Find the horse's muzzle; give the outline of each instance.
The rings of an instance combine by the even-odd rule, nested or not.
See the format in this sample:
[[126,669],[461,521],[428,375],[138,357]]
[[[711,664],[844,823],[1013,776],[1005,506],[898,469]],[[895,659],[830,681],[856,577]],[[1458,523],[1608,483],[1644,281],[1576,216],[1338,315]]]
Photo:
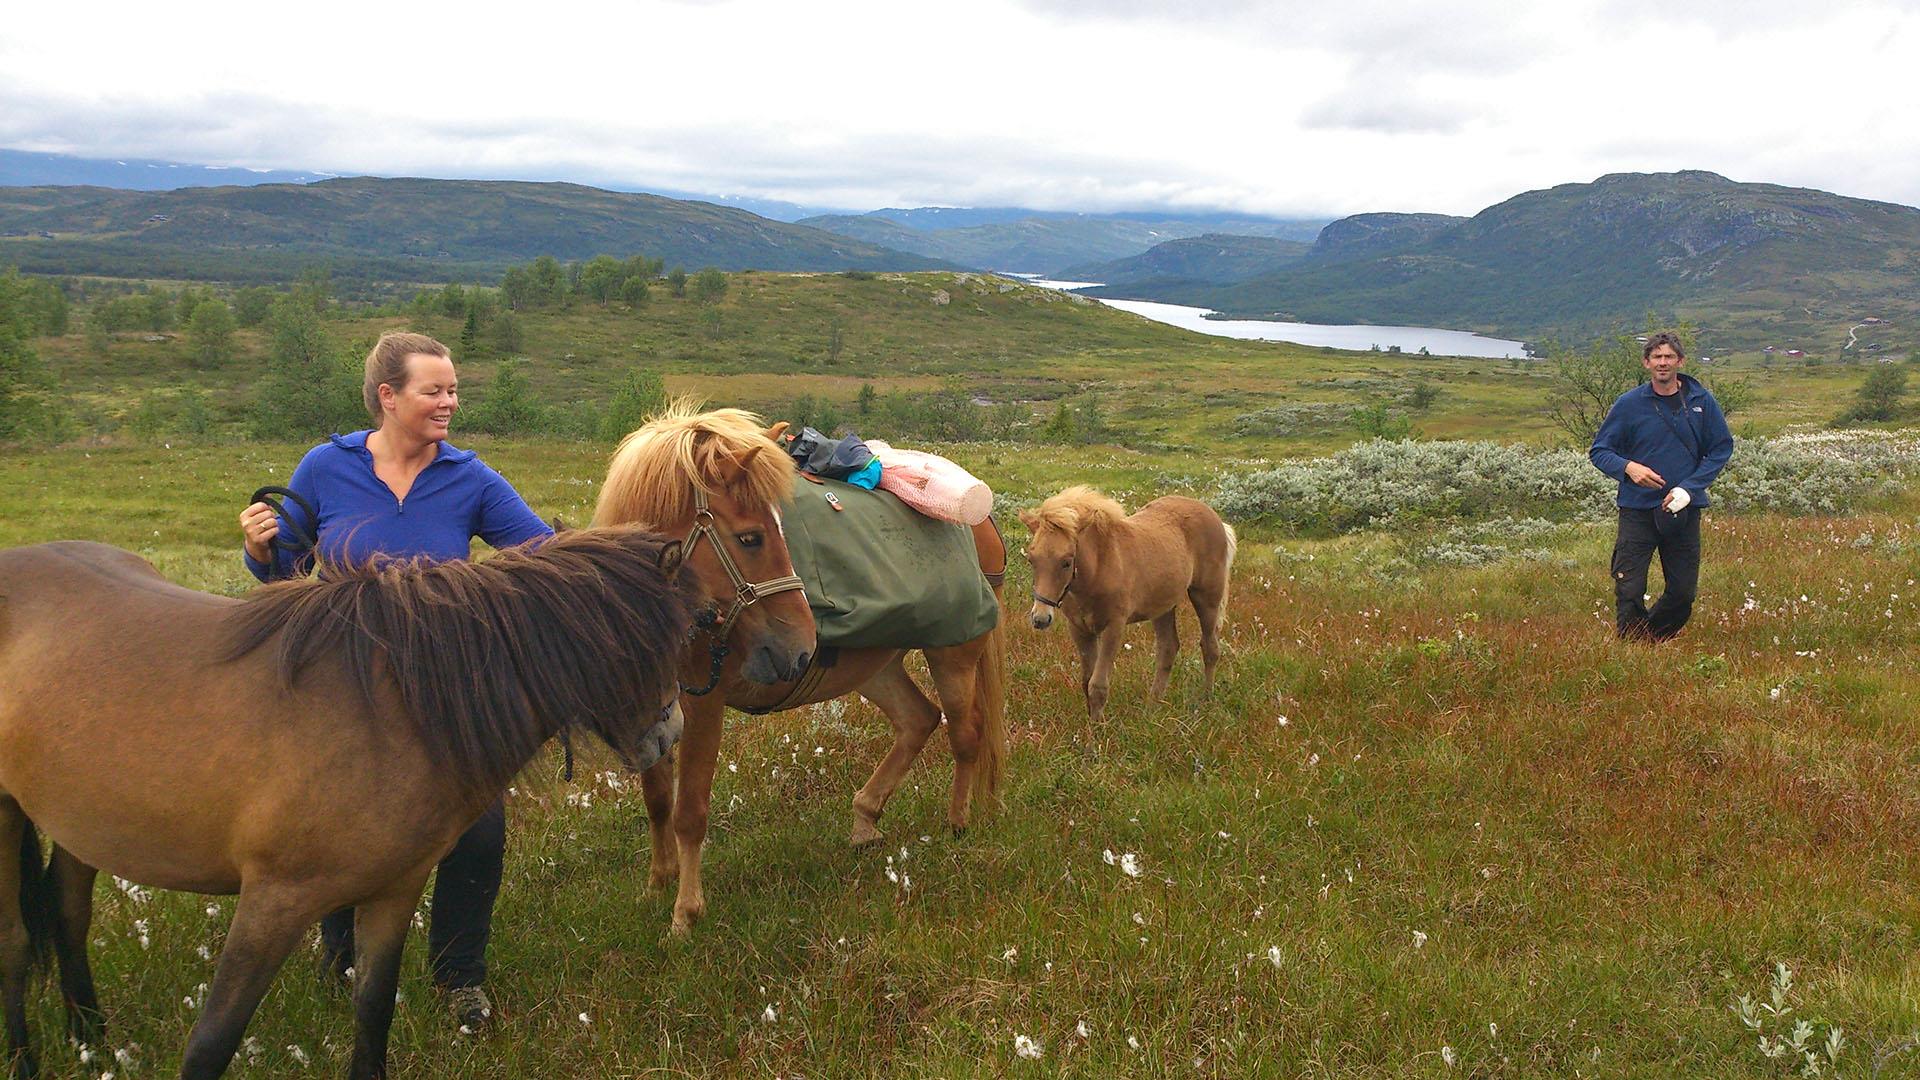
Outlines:
[[1030,611],[1030,622],[1035,630],[1044,630],[1050,628],[1054,618],[1053,610],[1045,605],[1035,604]]
[[753,649],[741,669],[743,676],[750,682],[761,685],[771,685],[795,680],[805,673],[811,660],[811,651],[788,652],[784,659],[779,651],[770,646],[762,645]]
[[625,764],[633,771],[643,771],[650,768],[667,755],[680,739],[684,730],[684,716],[676,697],[664,707],[658,721],[639,737],[634,748],[626,757]]

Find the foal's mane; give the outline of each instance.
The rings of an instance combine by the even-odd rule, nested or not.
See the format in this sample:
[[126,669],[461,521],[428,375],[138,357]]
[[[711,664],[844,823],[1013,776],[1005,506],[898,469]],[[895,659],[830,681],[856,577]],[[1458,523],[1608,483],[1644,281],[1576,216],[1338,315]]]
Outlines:
[[596,525],[636,522],[660,525],[686,520],[694,514],[694,488],[711,495],[720,491],[750,510],[779,505],[791,499],[793,463],[786,453],[766,435],[760,416],[733,407],[702,412],[698,399],[680,398],[623,440],[612,457],[593,517]]
[[474,792],[498,792],[558,727],[582,721],[616,746],[637,741],[660,706],[688,632],[697,584],[671,580],[660,566],[669,542],[635,527],[561,532],[539,544],[504,550],[480,561],[396,561],[358,566],[329,565],[329,577],[278,582],[254,591],[229,617],[227,659],[237,659],[271,643],[280,676],[290,687],[306,667],[326,657],[341,657],[371,708],[380,677],[390,678],[430,755]]
[[1097,532],[1103,531],[1125,520],[1127,513],[1121,504],[1087,485],[1074,485],[1044,500],[1034,513],[1039,525],[1033,531],[1050,527],[1061,531],[1071,538],[1082,530]]

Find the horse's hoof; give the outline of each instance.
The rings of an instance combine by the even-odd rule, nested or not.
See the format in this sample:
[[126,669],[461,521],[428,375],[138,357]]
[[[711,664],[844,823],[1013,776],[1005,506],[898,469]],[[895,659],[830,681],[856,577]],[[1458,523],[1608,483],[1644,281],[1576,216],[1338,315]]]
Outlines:
[[953,838],[957,840],[964,839],[969,827],[965,824],[951,825],[951,833]]
[[857,822],[850,835],[850,845],[855,848],[865,847],[878,843],[884,839],[884,835],[870,823],[864,822]]

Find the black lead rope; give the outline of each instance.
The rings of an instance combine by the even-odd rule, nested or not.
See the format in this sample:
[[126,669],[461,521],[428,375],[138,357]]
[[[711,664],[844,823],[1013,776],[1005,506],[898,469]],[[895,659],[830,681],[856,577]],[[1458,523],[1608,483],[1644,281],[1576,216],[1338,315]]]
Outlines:
[[[286,487],[269,485],[259,488],[249,497],[248,504],[264,503],[270,507],[282,523],[282,531],[272,540],[272,546],[297,554],[311,550],[318,556],[317,530],[318,514],[312,503],[296,492]],[[308,527],[302,527],[276,497],[292,503],[306,515]]]
[[705,631],[709,637],[710,667],[708,682],[703,688],[695,688],[680,684],[680,690],[691,696],[704,696],[710,693],[717,687],[726,658],[730,655],[730,648],[714,629],[721,621],[715,609],[709,608],[702,611],[696,619],[696,631]]
[[562,776],[563,782],[570,783],[574,780],[575,769],[574,752],[570,738],[571,724],[562,725],[559,733],[563,751],[563,771]]

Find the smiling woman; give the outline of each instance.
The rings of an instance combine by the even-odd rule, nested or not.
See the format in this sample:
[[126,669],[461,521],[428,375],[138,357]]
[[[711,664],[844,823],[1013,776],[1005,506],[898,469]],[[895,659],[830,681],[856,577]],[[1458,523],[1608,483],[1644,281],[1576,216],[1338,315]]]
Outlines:
[[[304,550],[280,540],[275,508],[257,501],[240,514],[247,568],[262,581],[301,576],[317,566],[322,577],[382,560],[415,559],[437,562],[467,559],[475,536],[500,549],[552,534],[507,481],[473,454],[447,443],[450,422],[458,408],[457,377],[447,346],[421,333],[385,333],[366,357],[363,397],[374,428],[335,436],[307,453],[287,484],[312,507],[288,506],[289,535],[317,537],[315,546]],[[478,1028],[491,1020],[491,1006],[482,989],[492,910],[500,885],[504,847],[504,807],[496,800],[440,863],[429,936],[433,973],[462,1027]],[[323,937],[333,966],[344,973],[352,958],[352,913],[344,911],[323,923]]]

